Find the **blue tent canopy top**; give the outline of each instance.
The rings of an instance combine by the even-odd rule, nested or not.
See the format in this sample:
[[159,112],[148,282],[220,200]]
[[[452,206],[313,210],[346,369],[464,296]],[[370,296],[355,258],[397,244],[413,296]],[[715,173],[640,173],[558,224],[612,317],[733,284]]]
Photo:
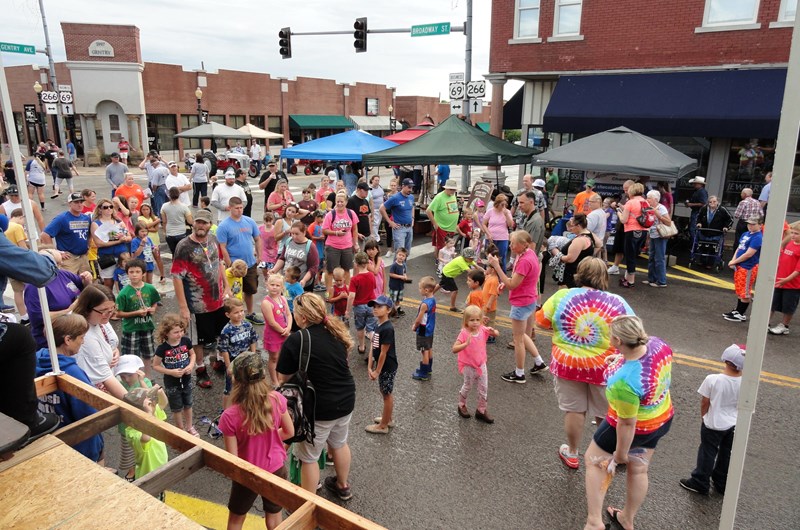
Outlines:
[[392,148],[398,145],[394,142],[380,138],[359,130],[352,130],[310,141],[290,148],[281,149],[280,158],[309,159],[340,161],[362,161],[362,155]]

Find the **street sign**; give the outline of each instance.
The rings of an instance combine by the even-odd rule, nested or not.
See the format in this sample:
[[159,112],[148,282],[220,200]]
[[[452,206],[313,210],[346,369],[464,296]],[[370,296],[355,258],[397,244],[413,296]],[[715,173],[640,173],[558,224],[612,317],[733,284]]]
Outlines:
[[450,83],[457,82],[463,82],[464,80],[464,74],[463,72],[460,72],[456,73],[450,73],[449,76],[449,81]]
[[482,112],[483,108],[483,99],[468,99],[469,110],[470,114],[478,114]]
[[59,99],[61,103],[65,104],[69,104],[73,102],[73,96],[71,92],[59,92]]
[[484,79],[479,81],[470,81],[467,86],[466,93],[467,97],[476,99],[480,98],[484,98],[486,94],[486,88]]
[[449,96],[451,100],[460,100],[464,98],[465,92],[465,86],[463,82],[452,82],[449,86]]
[[37,114],[35,105],[24,105],[24,109],[25,119],[27,123],[37,123],[38,119],[37,118]]
[[58,87],[58,91],[61,92],[72,92],[72,88],[71,85],[67,85],[59,84]]
[[450,34],[451,23],[447,22],[442,23],[427,24],[421,25],[416,25],[411,27],[411,37],[442,35]]
[[463,114],[464,110],[464,101],[460,100],[454,100],[450,102],[450,113],[456,115]]
[[35,46],[31,45],[18,44],[12,43],[0,42],[0,52],[16,53],[23,54],[28,54],[33,55],[36,53]]
[[42,91],[41,94],[41,101],[44,103],[59,103],[59,93],[52,91]]
[[63,115],[74,115],[74,105],[71,103],[67,103],[61,105]]
[[50,115],[54,115],[58,114],[58,105],[55,103],[46,103],[45,106],[46,114]]

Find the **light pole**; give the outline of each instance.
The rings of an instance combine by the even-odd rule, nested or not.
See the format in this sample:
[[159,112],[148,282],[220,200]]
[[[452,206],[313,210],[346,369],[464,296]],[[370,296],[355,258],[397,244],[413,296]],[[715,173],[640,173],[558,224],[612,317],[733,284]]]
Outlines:
[[41,94],[43,92],[43,88],[39,81],[35,81],[33,88],[36,94],[39,101],[40,113],[40,123],[41,141],[43,142],[47,139],[46,120],[46,116],[42,101]]
[[203,125],[202,105],[201,101],[202,99],[203,93],[200,87],[197,87],[194,94],[195,94],[197,101],[198,125]]
[[390,131],[393,135],[396,131],[396,120],[394,117],[393,113],[394,109],[392,105],[389,105],[388,108],[389,117],[390,125]]

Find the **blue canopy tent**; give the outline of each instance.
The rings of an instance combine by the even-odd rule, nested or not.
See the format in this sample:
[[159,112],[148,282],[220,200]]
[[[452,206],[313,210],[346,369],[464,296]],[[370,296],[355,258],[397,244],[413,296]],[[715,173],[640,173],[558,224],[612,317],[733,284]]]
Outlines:
[[310,159],[337,161],[362,161],[362,155],[392,148],[398,145],[394,142],[380,138],[359,130],[352,130],[303,143],[290,148],[282,149],[279,158]]

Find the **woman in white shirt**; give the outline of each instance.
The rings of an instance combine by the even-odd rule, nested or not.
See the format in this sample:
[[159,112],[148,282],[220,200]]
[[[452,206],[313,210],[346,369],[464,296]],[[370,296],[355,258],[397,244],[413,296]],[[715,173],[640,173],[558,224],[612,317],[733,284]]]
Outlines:
[[35,156],[30,159],[27,171],[28,189],[28,194],[32,197],[35,189],[38,196],[40,205],[43,210],[45,209],[45,205],[44,188],[46,184],[45,175],[45,169],[43,163]]
[[196,209],[198,206],[200,196],[208,196],[208,169],[202,157],[202,153],[198,152],[195,156],[195,162],[192,166],[190,174],[193,187],[193,195],[192,204]]
[[372,204],[373,219],[372,220],[372,237],[378,242],[380,242],[379,230],[382,219],[380,208],[383,204],[386,198],[384,189],[381,187],[379,175],[373,175],[370,180],[370,193]]

